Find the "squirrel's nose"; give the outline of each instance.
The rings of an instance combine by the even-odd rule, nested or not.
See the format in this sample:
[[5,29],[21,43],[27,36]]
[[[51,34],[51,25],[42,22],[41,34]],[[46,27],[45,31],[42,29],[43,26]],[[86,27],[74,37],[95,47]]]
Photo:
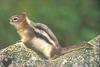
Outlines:
[[12,22],[12,19],[10,17],[9,21]]

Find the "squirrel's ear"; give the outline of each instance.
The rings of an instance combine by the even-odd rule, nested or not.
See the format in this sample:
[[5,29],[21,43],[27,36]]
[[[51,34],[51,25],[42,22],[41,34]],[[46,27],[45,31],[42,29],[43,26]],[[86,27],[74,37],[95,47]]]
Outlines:
[[26,16],[27,13],[25,12],[20,13]]

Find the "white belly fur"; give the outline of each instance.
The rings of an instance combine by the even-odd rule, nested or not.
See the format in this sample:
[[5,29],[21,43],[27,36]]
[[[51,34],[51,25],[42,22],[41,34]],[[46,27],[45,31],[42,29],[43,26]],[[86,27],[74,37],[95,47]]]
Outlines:
[[52,50],[52,45],[51,45],[45,41],[39,38],[35,37],[34,37],[31,42],[32,42],[32,46],[34,47],[41,52],[48,58],[50,58],[50,54]]

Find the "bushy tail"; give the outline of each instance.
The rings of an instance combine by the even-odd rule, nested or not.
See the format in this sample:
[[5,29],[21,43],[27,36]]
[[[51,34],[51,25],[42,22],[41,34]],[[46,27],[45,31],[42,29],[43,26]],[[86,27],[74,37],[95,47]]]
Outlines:
[[74,51],[76,51],[82,49],[89,48],[93,46],[89,44],[90,43],[84,42],[82,44],[74,46],[66,47],[60,49],[60,53],[61,55],[67,53]]

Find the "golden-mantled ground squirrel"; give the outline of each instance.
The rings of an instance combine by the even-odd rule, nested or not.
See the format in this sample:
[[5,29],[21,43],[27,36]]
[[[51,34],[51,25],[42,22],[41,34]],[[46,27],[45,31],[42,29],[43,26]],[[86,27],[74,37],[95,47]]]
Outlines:
[[55,58],[56,57],[60,54],[64,53],[68,51],[73,51],[74,48],[77,49],[83,48],[88,46],[84,46],[69,48],[62,48],[58,41],[56,37],[50,29],[51,28],[48,28],[45,24],[39,23],[35,23],[30,20],[26,15],[25,13],[21,13],[21,14],[11,16],[10,19],[10,24],[14,26],[17,30],[18,34],[20,35],[21,39],[22,42],[27,43],[27,42],[31,44],[32,46],[33,47],[37,50],[44,54],[45,57],[49,59]]

